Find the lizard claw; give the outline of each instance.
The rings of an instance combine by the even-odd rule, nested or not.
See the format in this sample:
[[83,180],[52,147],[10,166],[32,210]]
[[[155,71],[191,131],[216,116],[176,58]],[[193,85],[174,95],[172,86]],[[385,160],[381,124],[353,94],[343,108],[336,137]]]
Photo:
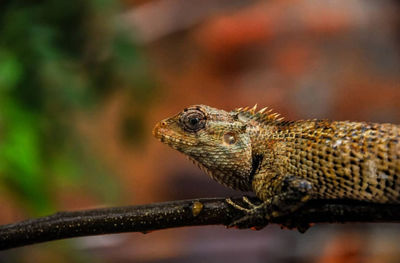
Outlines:
[[229,198],[225,201],[234,208],[238,210],[242,211],[246,214],[240,217],[241,218],[236,219],[227,226],[229,228],[233,227],[241,229],[246,229],[250,228],[255,230],[259,230],[267,225],[265,214],[266,208],[266,204],[264,203],[259,204],[255,204],[249,200],[246,196],[242,197],[243,203],[247,204],[248,208],[234,202]]
[[[282,209],[282,207],[286,207],[287,205],[283,206],[278,203],[279,198],[273,198],[268,200],[261,203],[255,203],[249,200],[249,198],[245,196],[242,197],[242,202],[238,203],[229,198],[225,200],[229,205],[238,210],[243,212],[245,214],[240,217],[233,220],[227,227],[230,228],[248,229],[259,230],[267,226],[269,222],[275,218],[285,216],[292,213],[302,206],[305,203],[300,202],[296,205],[288,206],[292,209]],[[291,229],[296,228],[300,233],[304,233],[310,226],[310,224],[303,222],[294,222],[291,220],[289,220],[284,223],[281,223],[281,226],[287,228]]]
[[250,208],[251,206],[251,209],[256,209],[260,207],[261,205],[262,207],[262,204],[256,205],[252,202],[249,200],[247,196],[243,196],[242,199]]

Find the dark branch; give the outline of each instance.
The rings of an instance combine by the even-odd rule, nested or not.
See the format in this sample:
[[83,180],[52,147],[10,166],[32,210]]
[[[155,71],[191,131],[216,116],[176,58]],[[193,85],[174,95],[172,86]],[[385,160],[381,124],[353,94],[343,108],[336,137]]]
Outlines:
[[[13,224],[0,226],[0,249],[7,249],[37,243],[74,237],[95,235],[128,232],[144,232],[175,227],[207,225],[228,225],[244,213],[232,207],[225,202],[225,198],[205,198],[199,199],[176,201],[146,205],[88,210],[72,212],[62,212],[49,216],[36,219],[32,219]],[[292,215],[275,219],[268,223],[285,224],[290,221],[302,224],[314,223],[375,222],[400,222],[400,205],[383,205],[349,201],[338,202],[323,200],[315,200],[306,204],[304,208]],[[241,198],[233,198],[235,202],[241,202]],[[258,225],[267,225],[265,221]]]

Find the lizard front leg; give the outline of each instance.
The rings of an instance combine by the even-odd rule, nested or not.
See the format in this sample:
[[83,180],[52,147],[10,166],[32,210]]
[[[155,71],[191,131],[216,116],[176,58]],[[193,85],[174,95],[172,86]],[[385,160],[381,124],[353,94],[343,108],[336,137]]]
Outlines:
[[[244,207],[236,204],[229,199],[226,201],[234,207],[245,212],[244,216],[234,221],[231,226],[242,228],[254,227],[254,222],[260,222],[260,218],[264,218],[269,222],[272,218],[285,216],[294,212],[303,206],[312,196],[312,184],[305,179],[295,176],[290,175],[282,176],[268,176],[268,174],[260,174],[254,178],[253,184],[253,188],[258,197],[263,201],[261,204],[252,204],[245,196],[243,200],[249,207]],[[296,227],[300,232],[304,232],[308,228],[308,224],[304,225],[299,222],[287,222],[286,226],[290,228]],[[268,180],[267,178],[273,178]]]

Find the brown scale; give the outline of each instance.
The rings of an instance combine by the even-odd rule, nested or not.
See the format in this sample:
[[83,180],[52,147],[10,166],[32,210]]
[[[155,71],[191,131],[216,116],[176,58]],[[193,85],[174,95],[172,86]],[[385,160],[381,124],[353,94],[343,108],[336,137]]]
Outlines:
[[152,133],[162,142],[183,153],[213,178],[224,185],[243,191],[252,191],[265,201],[274,196],[289,197],[288,184],[293,194],[293,188],[306,189],[310,185],[312,190],[307,190],[307,194],[312,198],[353,199],[370,201],[379,203],[400,201],[400,126],[391,124],[382,124],[358,122],[317,120],[293,121],[285,121],[277,114],[265,109],[256,112],[256,108],[240,108],[229,112],[204,105],[196,105],[188,108],[174,116],[158,123]]
[[[285,128],[279,132],[283,133],[279,136],[286,142],[286,150],[283,154],[289,155],[289,162],[287,166],[287,173],[304,178],[313,184],[316,196],[324,198],[343,198],[365,200],[377,202],[399,202],[400,183],[398,177],[400,167],[398,139],[400,131],[398,126],[389,124],[376,124],[345,122],[311,121],[300,121],[292,124],[290,129]],[[270,135],[266,134],[266,141]],[[292,133],[298,134],[297,138]]]

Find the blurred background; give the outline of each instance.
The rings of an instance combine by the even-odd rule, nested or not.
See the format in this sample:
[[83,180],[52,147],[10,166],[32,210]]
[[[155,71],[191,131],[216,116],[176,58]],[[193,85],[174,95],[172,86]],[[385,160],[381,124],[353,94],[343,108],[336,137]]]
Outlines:
[[[0,223],[4,224],[61,211],[148,203],[189,198],[240,195],[212,181],[181,155],[152,138],[151,131],[157,121],[176,113],[188,105],[200,103],[228,110],[257,103],[261,107],[268,106],[289,119],[323,118],[346,120],[400,123],[400,1],[317,1],[285,0],[281,1],[227,0],[71,0],[67,1],[45,0],[34,1],[4,0],[0,4]],[[182,228],[154,232],[150,234],[125,234],[78,238],[41,244],[0,252],[0,262],[268,262],[400,262],[400,227],[394,224],[349,224],[345,225],[316,225],[305,234],[270,226],[260,231],[227,230],[220,226]]]

